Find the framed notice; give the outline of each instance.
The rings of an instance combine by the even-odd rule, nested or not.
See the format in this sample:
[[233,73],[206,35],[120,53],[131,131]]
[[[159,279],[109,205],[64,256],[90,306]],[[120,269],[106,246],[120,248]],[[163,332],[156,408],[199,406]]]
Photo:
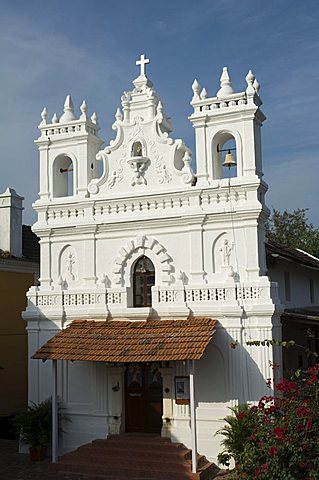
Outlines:
[[190,394],[189,381],[189,377],[176,376],[175,379],[175,398],[176,404],[189,404],[190,402]]

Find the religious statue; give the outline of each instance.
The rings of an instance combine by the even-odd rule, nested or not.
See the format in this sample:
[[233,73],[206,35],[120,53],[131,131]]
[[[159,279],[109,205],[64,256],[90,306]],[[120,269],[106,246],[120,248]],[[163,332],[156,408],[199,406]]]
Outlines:
[[70,252],[66,260],[66,267],[67,273],[72,280],[76,279],[73,273],[73,266],[75,262],[75,259],[71,252]]
[[230,258],[233,247],[232,244],[230,247],[228,240],[226,239],[225,238],[223,246],[220,249],[222,260],[222,266],[230,266]]

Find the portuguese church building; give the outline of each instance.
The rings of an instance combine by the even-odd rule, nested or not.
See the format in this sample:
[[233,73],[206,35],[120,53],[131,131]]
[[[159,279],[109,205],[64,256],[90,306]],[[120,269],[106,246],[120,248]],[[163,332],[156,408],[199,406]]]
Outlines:
[[258,82],[250,70],[243,82],[243,91],[234,92],[227,68],[223,68],[219,89],[213,97],[195,80],[192,86],[192,112],[189,119],[194,129],[196,151],[194,156],[183,140],[173,138],[171,118],[166,116],[163,103],[146,73],[147,60],[143,54],[137,63],[140,71],[130,91],[123,92],[113,123],[114,137],[104,149],[96,113],[90,114],[84,100],[77,114],[71,98],[67,96],[62,114],[49,120],[46,108],[41,113],[40,136],[36,141],[40,155],[40,192],[34,206],[38,216],[32,230],[40,237],[41,265],[39,285],[30,288],[24,318],[27,322],[29,349],[29,402],[39,402],[53,395],[60,400],[70,420],[64,426],[59,442],[59,453],[66,452],[92,440],[126,432],[151,432],[192,447],[213,461],[221,449],[219,437],[215,435],[232,406],[243,401],[256,402],[266,391],[266,379],[272,376],[271,364],[279,362],[272,348],[256,348],[247,345],[247,341],[280,338],[282,307],[278,297],[277,284],[270,281],[266,273],[265,226],[269,213],[265,203],[266,184],[262,174],[261,128],[266,116],[262,113]]

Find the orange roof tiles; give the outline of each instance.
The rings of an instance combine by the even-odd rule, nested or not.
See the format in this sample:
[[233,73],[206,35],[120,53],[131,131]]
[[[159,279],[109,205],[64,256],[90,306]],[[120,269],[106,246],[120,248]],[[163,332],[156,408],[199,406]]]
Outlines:
[[216,320],[196,317],[191,319],[183,320],[118,321],[114,320],[105,321],[83,320],[74,320],[70,326],[60,332],[43,345],[31,358],[36,359],[74,360],[111,362],[141,362],[197,359],[201,358],[216,329]]

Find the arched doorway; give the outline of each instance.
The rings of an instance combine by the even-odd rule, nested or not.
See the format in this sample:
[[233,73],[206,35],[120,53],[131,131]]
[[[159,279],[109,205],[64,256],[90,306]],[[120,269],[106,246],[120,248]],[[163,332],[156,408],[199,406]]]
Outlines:
[[162,377],[160,372],[158,363],[130,363],[126,370],[125,387],[125,410],[126,432],[161,433],[162,424],[163,404]]

